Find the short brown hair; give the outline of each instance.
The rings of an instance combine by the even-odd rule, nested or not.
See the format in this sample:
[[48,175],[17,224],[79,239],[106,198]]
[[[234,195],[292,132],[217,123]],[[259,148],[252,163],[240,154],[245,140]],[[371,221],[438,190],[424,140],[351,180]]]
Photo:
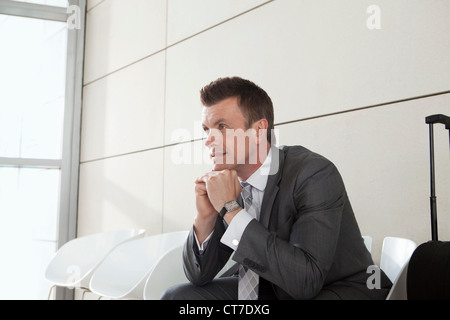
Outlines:
[[225,78],[220,78],[203,87],[200,92],[201,100],[202,104],[207,107],[214,105],[228,98],[234,97],[238,97],[238,105],[240,109],[247,121],[247,129],[256,121],[262,119],[268,120],[267,139],[271,143],[271,133],[274,126],[274,116],[273,105],[271,99],[265,91],[254,83],[248,80],[237,77],[227,77]]

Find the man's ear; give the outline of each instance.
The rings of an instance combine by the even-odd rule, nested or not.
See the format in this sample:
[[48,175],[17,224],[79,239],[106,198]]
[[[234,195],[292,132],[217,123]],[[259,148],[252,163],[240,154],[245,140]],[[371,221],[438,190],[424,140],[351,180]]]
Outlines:
[[254,129],[256,130],[257,134],[257,144],[260,144],[262,140],[263,141],[267,141],[267,135],[268,125],[268,121],[265,119],[261,119],[257,121],[256,121],[254,125]]

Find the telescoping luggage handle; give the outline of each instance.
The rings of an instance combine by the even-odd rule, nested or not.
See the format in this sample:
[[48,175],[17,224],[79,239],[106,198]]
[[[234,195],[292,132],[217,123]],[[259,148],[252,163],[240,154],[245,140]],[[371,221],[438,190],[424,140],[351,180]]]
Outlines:
[[434,124],[439,123],[444,124],[446,129],[449,130],[449,143],[450,141],[450,117],[440,114],[435,114],[425,118],[425,123],[429,124],[430,152],[430,185],[431,193],[430,198],[431,220],[431,225],[432,241],[438,241],[437,220],[437,215],[435,181],[435,177],[434,154]]

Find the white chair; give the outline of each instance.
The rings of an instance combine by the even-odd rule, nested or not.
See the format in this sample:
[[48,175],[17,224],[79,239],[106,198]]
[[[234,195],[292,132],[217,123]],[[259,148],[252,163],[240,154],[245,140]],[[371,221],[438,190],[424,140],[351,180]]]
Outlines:
[[132,229],[128,229],[94,234],[76,238],[64,244],[55,254],[49,263],[45,272],[45,278],[53,284],[49,294],[49,299],[54,287],[59,286],[69,288],[77,288],[89,291],[89,284],[92,274],[96,268],[102,261],[115,247],[124,242],[144,236],[145,230],[136,231]]
[[156,263],[145,283],[143,296],[145,300],[159,300],[163,292],[168,288],[174,285],[188,282],[183,269],[182,254],[184,245],[183,244],[174,248],[162,256]]
[[405,263],[393,285],[386,299],[387,300],[407,300],[407,277],[408,263],[409,262]]
[[[188,282],[184,272],[183,265],[182,255],[184,244],[181,244],[165,254],[157,261],[149,276],[146,281],[144,288],[144,300],[159,300],[164,291],[171,286]],[[217,274],[216,278],[220,277],[221,274],[233,266],[236,262],[230,258],[229,260],[219,273]]]
[[415,242],[411,240],[403,238],[393,237],[385,237],[383,241],[381,256],[380,261],[380,268],[384,271],[391,281],[394,284],[400,272],[404,266],[409,260],[412,254],[417,246]]
[[372,244],[372,237],[370,236],[362,236],[362,237],[364,241],[364,243],[368,251],[371,252]]
[[[92,292],[100,296],[112,299],[144,299],[144,290],[147,280],[157,266],[155,274],[164,275],[164,280],[171,276],[170,283],[174,283],[182,279],[180,269],[182,266],[180,253],[189,231],[180,231],[151,236],[125,243],[118,246],[110,253],[96,269],[91,278],[89,287]],[[152,290],[149,290],[149,296],[153,297],[163,290],[163,283],[159,282],[153,277],[149,285],[154,286]],[[172,265],[162,264],[158,265],[159,261],[165,261],[170,263],[175,260],[179,260]]]

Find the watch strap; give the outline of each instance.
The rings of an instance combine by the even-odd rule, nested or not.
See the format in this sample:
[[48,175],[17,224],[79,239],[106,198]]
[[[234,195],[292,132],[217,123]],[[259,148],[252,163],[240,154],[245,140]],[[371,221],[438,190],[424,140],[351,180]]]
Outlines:
[[224,215],[228,212],[225,206],[224,206],[219,213],[219,216],[222,218],[224,218]]
[[242,206],[235,200],[231,200],[226,203],[219,213],[219,216],[223,218],[226,213],[236,210]]

